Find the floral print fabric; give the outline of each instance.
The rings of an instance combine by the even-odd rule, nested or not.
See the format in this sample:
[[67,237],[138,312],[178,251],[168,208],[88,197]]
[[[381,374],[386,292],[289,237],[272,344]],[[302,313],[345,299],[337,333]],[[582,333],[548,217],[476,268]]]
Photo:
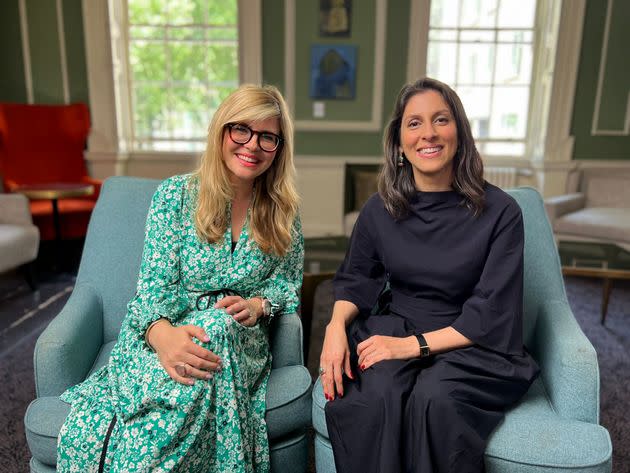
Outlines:
[[[95,372],[85,381],[65,392],[61,399],[71,404],[71,411],[59,435],[57,472],[97,472],[107,430],[114,415],[116,419],[104,460],[104,472],[267,472],[270,468],[265,413],[265,394],[271,363],[266,320],[252,327],[242,326],[223,310],[212,307],[220,295],[203,296],[208,292],[230,289],[245,297],[264,296],[272,302],[272,316],[297,311],[303,264],[303,241],[299,219],[295,221],[293,242],[288,253],[282,257],[263,253],[248,233],[248,216],[233,253],[231,247],[231,228],[227,228],[223,241],[213,244],[200,241],[195,230],[194,221],[198,184],[192,176],[176,176],[163,182],[154,195],[147,219],[145,243],[136,295],[128,305],[128,312],[108,364]],[[179,384],[170,378],[144,340],[146,328],[161,316],[175,325],[193,324],[203,327],[210,338],[209,343],[196,342],[216,353],[223,360],[222,369],[209,380],[196,380],[193,386]]]

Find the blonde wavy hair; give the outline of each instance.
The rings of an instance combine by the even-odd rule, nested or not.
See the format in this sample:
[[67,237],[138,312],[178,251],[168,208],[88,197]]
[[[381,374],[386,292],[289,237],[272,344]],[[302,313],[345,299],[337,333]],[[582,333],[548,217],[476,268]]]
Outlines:
[[229,172],[223,158],[222,148],[226,125],[230,123],[241,123],[250,124],[270,118],[278,118],[280,123],[280,134],[283,139],[277,151],[271,166],[260,176],[256,178],[254,195],[250,216],[250,234],[253,239],[265,253],[281,256],[286,254],[292,242],[292,227],[298,211],[299,199],[295,184],[295,169],[293,159],[293,124],[285,101],[276,87],[245,84],[229,95],[221,104],[215,113],[208,128],[208,136],[206,149],[201,158],[200,165],[195,174],[199,183],[199,192],[195,220],[197,233],[199,238],[215,244],[222,239],[228,226],[226,207],[235,195],[230,181]]

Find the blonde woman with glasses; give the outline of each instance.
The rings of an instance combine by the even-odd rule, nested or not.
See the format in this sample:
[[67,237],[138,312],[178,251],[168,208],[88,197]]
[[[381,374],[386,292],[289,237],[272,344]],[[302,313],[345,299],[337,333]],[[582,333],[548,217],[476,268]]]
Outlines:
[[136,295],[128,305],[128,313],[108,364],[83,383],[63,393],[62,399],[71,404],[71,412],[60,432],[57,471],[177,472],[267,472],[270,468],[266,425],[264,421],[266,388],[271,366],[268,326],[271,317],[297,310],[303,263],[303,240],[298,213],[298,196],[294,184],[293,127],[285,101],[276,88],[244,85],[230,95],[217,109],[209,128],[207,147],[198,170],[194,174],[171,177],[162,183],[154,195],[147,221],[145,245]]

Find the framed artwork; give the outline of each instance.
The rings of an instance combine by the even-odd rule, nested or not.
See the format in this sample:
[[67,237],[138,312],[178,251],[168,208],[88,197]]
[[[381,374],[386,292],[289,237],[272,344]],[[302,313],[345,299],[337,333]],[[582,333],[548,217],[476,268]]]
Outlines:
[[349,45],[311,45],[311,54],[310,98],[322,99],[354,99],[356,88],[356,78],[357,46]]
[[319,28],[320,36],[349,37],[351,32],[351,14],[352,0],[320,0],[319,15]]

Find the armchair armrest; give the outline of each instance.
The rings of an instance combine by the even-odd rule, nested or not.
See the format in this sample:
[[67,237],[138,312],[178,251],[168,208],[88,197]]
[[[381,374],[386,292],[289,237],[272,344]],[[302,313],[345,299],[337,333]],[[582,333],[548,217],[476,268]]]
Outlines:
[[48,396],[58,396],[71,386],[81,382],[92,367],[103,341],[102,301],[97,293],[92,287],[85,285],[75,286],[70,298],[64,307],[39,337],[36,344],[34,354],[34,360],[36,391],[37,397]]
[[28,199],[24,195],[18,194],[0,194],[0,223],[28,226],[32,226],[32,221]]
[[88,199],[96,201],[98,199],[102,185],[102,180],[92,178],[88,176],[84,176],[81,180],[82,182],[86,184],[90,184],[94,186],[94,193],[88,197]]
[[301,321],[297,314],[285,314],[274,317],[270,329],[270,341],[272,349],[273,368],[278,368],[286,366],[300,365],[304,365],[303,354],[303,334]]
[[544,200],[544,205],[549,219],[552,225],[552,229],[555,220],[565,214],[576,211],[583,208],[585,204],[585,195],[582,193],[572,193],[548,198]]
[[567,302],[562,300],[551,300],[542,303],[537,321],[532,353],[539,363],[541,370],[541,376],[554,410],[562,417],[592,423],[599,423],[599,369],[595,350],[580,328]]

